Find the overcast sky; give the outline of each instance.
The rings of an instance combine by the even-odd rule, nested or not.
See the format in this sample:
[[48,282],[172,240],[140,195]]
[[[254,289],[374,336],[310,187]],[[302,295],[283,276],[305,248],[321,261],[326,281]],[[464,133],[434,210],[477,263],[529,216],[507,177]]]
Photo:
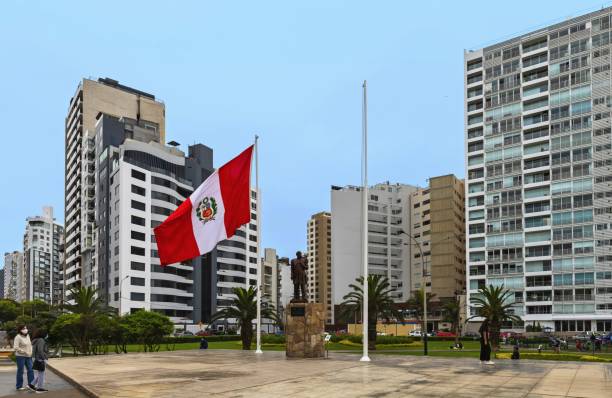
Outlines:
[[263,246],[276,248],[285,256],[305,247],[306,223],[311,214],[330,208],[330,185],[360,184],[361,84],[367,78],[369,88],[370,182],[391,181],[424,186],[430,176],[452,173],[464,177],[463,86],[463,52],[600,8],[602,1],[517,1],[506,3],[491,1],[231,1],[3,1],[0,17],[0,111],[3,142],[0,159],[2,191],[0,198],[0,253],[21,249],[25,218],[40,213],[43,205],[53,205],[59,222],[63,222],[64,166],[64,120],[69,101],[82,77],[108,77],[155,95],[166,103],[167,139],[180,142],[183,148],[198,141],[214,148],[215,166],[219,166],[251,144],[254,133],[260,134]]

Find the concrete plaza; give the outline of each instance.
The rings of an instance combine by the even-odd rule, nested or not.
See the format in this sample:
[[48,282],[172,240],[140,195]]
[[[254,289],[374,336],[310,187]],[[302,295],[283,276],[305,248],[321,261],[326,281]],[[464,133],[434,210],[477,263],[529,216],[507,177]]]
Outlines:
[[[12,361],[4,357],[0,359],[0,397],[5,397],[7,398],[33,396],[33,393],[26,391],[15,391],[16,371],[16,365]],[[51,371],[47,370],[46,375],[45,387],[50,391],[43,396],[50,398],[76,398],[87,397],[83,393],[78,390]]]
[[499,360],[493,365],[480,365],[478,360],[466,358],[430,358],[394,355],[374,355],[371,363],[359,363],[359,355],[332,353],[330,359],[312,360],[286,360],[283,352],[266,352],[262,355],[234,350],[210,350],[206,351],[183,351],[53,359],[50,364],[61,374],[82,386],[90,396],[107,397],[194,397],[209,396],[232,397],[431,397],[594,397],[612,397],[612,364],[544,361],[521,361]]

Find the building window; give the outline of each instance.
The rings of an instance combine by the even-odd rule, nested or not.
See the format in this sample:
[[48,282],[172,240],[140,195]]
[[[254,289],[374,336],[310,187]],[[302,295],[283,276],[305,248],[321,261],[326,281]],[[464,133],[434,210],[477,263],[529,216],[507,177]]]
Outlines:
[[145,249],[141,247],[133,246],[131,246],[131,254],[135,255],[144,256],[145,254]]
[[145,264],[141,262],[137,262],[133,261],[131,263],[131,270],[141,271],[145,271]]
[[146,181],[146,177],[145,173],[139,171],[134,169],[132,169],[131,172],[131,176],[142,181]]
[[136,286],[145,286],[145,280],[144,278],[136,277],[131,277],[131,285]]
[[134,209],[138,210],[145,211],[146,207],[145,203],[134,200],[131,200],[131,208]]
[[146,194],[146,189],[133,184],[131,186],[131,192],[138,195],[145,196]]
[[143,293],[131,292],[130,297],[131,300],[134,301],[145,301],[145,294]]
[[145,226],[146,222],[145,219],[137,216],[132,215],[131,218],[131,223],[135,225],[144,226]]
[[135,231],[131,231],[131,238],[137,240],[141,241],[145,241],[145,237],[146,237],[145,233]]

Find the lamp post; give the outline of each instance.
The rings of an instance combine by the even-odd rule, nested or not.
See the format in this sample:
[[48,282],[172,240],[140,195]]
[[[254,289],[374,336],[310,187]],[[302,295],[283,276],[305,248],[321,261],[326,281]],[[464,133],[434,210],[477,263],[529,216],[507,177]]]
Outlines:
[[408,236],[416,244],[419,249],[422,269],[422,282],[424,295],[423,296],[423,311],[424,329],[423,334],[424,352],[424,356],[428,356],[428,337],[427,314],[427,303],[426,280],[426,274],[425,265],[422,248],[420,243],[411,235],[400,229],[399,233]]
[[118,315],[120,316],[122,315],[121,310],[122,302],[123,298],[123,294],[122,285],[125,280],[129,278],[129,275],[127,275],[120,281],[119,288],[119,304]]

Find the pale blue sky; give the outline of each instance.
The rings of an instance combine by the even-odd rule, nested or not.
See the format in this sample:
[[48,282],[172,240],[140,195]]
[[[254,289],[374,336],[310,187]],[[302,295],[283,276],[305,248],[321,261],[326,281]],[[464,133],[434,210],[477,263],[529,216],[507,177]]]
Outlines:
[[463,178],[463,52],[573,16],[599,9],[603,1],[423,1],[192,1],[3,1],[0,16],[0,112],[3,141],[1,148],[0,253],[21,248],[25,216],[39,214],[44,204],[54,205],[59,221],[63,220],[64,119],[68,103],[82,77],[111,77],[122,83],[152,93],[166,103],[167,139],[185,144],[201,142],[214,148],[217,167],[250,144],[255,131],[261,136],[261,184],[263,191],[263,246],[277,248],[283,256],[305,247],[306,221],[311,214],[330,208],[330,185],[360,184],[361,80],[369,80],[370,180],[425,185],[428,177],[452,172]]

